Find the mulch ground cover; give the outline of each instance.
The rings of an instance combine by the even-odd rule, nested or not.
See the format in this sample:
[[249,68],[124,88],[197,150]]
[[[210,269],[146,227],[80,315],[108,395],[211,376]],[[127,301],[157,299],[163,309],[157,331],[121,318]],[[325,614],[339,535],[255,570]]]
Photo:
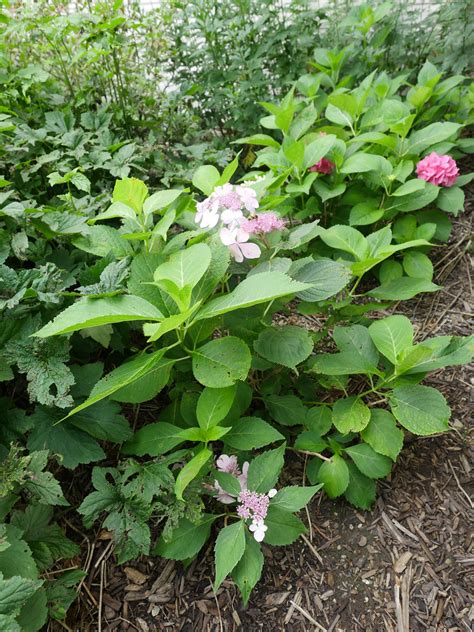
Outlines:
[[[76,605],[71,608],[66,629],[83,632],[164,631],[176,632],[279,631],[297,632],[317,630],[355,632],[471,631],[474,619],[474,553],[472,543],[473,506],[470,455],[470,426],[473,408],[470,393],[474,380],[473,366],[447,368],[434,374],[426,381],[442,391],[452,408],[452,431],[444,435],[408,440],[389,480],[379,483],[379,496],[371,513],[357,510],[343,501],[331,501],[319,493],[302,517],[308,525],[309,533],[292,546],[279,548],[263,547],[266,560],[263,578],[252,595],[248,608],[243,610],[238,593],[230,581],[225,582],[216,595],[212,592],[213,558],[211,543],[187,569],[181,563],[148,557],[117,568],[108,534],[101,532],[83,534],[85,556],[81,563],[88,571]],[[468,247],[472,229],[472,194],[464,215],[457,220],[449,244],[437,250],[434,280],[444,287],[442,291],[396,305],[391,312],[407,314],[413,322],[419,340],[429,336],[445,334],[465,335],[472,332],[472,279]],[[302,484],[304,461],[295,455],[285,476],[295,484]],[[63,624],[54,623],[47,630],[64,630]],[[81,525],[70,525],[81,539]]]

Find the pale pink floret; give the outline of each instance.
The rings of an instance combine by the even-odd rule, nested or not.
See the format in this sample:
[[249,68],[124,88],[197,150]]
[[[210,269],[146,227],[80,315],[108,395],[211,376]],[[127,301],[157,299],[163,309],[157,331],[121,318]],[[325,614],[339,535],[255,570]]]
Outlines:
[[335,167],[335,164],[328,159],[323,158],[307,170],[310,172],[315,172],[323,174],[331,174]]
[[236,187],[236,191],[240,199],[242,204],[249,213],[254,213],[259,206],[257,198],[256,193],[251,187],[241,185]]
[[[227,455],[223,454],[216,460],[216,466],[219,471],[231,474],[233,476],[239,481],[241,490],[246,490],[247,486],[247,475],[249,464],[248,462],[244,462],[241,473],[238,463],[236,455]],[[214,487],[216,491],[216,499],[225,504],[229,504],[236,501],[237,497],[225,491],[220,485],[218,481],[214,481]]]
[[217,459],[216,464],[218,471],[228,473],[236,477],[240,476],[240,470],[238,465],[237,456],[233,455],[230,456],[225,454],[223,454]]
[[256,234],[260,233],[264,234],[269,233],[275,230],[279,230],[283,228],[286,223],[273,212],[269,212],[265,213],[256,214],[253,218],[246,220],[241,223],[241,228],[246,232],[250,234]]
[[435,152],[433,152],[418,162],[416,169],[418,177],[419,178],[436,185],[441,186],[450,187],[454,185],[459,174],[459,170],[455,160],[448,155],[440,155]]
[[261,253],[260,247],[256,244],[251,243],[247,243],[249,239],[250,234],[240,228],[229,229],[224,227],[221,230],[219,234],[222,243],[228,247],[235,261],[240,263],[245,259],[254,259],[259,257]]

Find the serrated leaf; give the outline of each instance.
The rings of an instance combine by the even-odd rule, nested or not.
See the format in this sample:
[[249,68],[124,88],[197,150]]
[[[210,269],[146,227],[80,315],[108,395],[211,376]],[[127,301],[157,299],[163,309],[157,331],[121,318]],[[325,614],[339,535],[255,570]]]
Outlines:
[[285,444],[273,450],[267,451],[259,455],[252,460],[249,466],[248,472],[247,485],[249,490],[261,493],[266,493],[275,486],[284,464],[284,460]]
[[451,412],[443,395],[434,388],[420,385],[409,385],[395,388],[389,397],[392,413],[402,426],[415,434],[425,436],[448,430],[448,423]]
[[275,546],[285,546],[291,544],[302,534],[307,532],[305,525],[301,520],[290,512],[277,507],[270,506],[265,519],[265,523],[268,528],[266,532],[264,541],[268,544]]
[[364,429],[370,421],[370,410],[357,396],[352,396],[337,400],[333,406],[333,413],[332,418],[333,424],[342,434],[346,434],[350,432],[358,432]]
[[223,338],[212,340],[192,353],[192,364],[194,376],[199,383],[211,388],[221,388],[233,385],[237,380],[245,380],[250,369],[251,355],[248,346],[239,338],[231,336]]
[[334,498],[343,494],[349,483],[349,470],[347,464],[341,456],[334,454],[329,461],[324,461],[319,468],[316,478],[318,482],[323,483],[324,489],[330,498]]
[[233,385],[225,388],[205,388],[199,397],[196,410],[197,419],[200,427],[204,430],[211,428],[216,425],[225,418],[232,406],[236,393],[236,387]]
[[161,320],[164,316],[157,308],[140,297],[132,296],[117,296],[113,297],[96,299],[84,298],[64,310],[56,318],[33,335],[40,337],[46,337],[54,335],[70,333],[88,327],[93,327],[111,323],[126,322],[140,320]]
[[344,493],[347,500],[356,507],[367,510],[371,507],[376,497],[376,484],[374,480],[367,477],[359,471],[359,470],[352,462],[347,462],[347,466],[349,471],[349,483]]
[[369,424],[361,432],[361,438],[368,444],[378,453],[389,457],[395,462],[403,446],[404,434],[397,426],[394,418],[388,411],[381,409],[371,409],[371,416]]
[[387,457],[374,451],[367,443],[361,443],[345,449],[352,459],[359,470],[366,476],[373,479],[384,477],[388,475],[391,469],[392,464],[391,460]]
[[275,508],[275,507],[289,512],[296,512],[300,510],[308,504],[317,491],[321,490],[322,484],[310,487],[303,487],[293,486],[285,487],[278,491],[276,495],[271,500],[270,507]]
[[299,364],[309,357],[313,349],[313,342],[311,336],[307,330],[301,327],[288,325],[283,327],[270,327],[262,331],[259,335],[254,345],[255,350],[264,358],[272,362],[294,369]]
[[245,540],[245,526],[243,521],[238,521],[220,530],[216,540],[215,549],[215,571],[214,592],[218,589],[229,573],[233,570],[244,554],[246,545]]
[[96,441],[89,435],[73,426],[70,421],[63,421],[59,424],[62,415],[53,409],[38,407],[30,418],[34,422],[32,430],[28,438],[28,449],[33,450],[40,450],[47,449],[53,454],[61,455],[63,465],[72,470],[81,463],[85,464],[105,458],[105,453]]
[[166,558],[180,561],[192,558],[200,551],[209,537],[212,524],[217,517],[213,515],[206,514],[196,525],[185,518],[181,519],[178,526],[173,531],[172,539],[169,541],[165,541],[162,536],[158,539],[152,554]]
[[219,297],[212,300],[203,307],[196,315],[196,320],[207,318],[211,318],[235,310],[249,307],[285,296],[298,293],[303,290],[308,289],[309,285],[295,281],[283,273],[272,271],[248,277],[237,286],[230,294]]
[[240,560],[232,571],[232,577],[239,589],[241,594],[244,607],[247,605],[251,592],[261,577],[264,561],[263,555],[260,546],[248,532],[246,532],[246,544],[244,553]]
[[198,476],[201,470],[206,464],[212,456],[212,452],[208,448],[203,448],[188,462],[183,467],[178,474],[175,485],[175,492],[177,499],[183,501],[183,493],[188,485]]
[[296,272],[294,276],[295,280],[309,284],[312,287],[297,294],[298,298],[305,301],[312,302],[321,301],[336,295],[348,284],[352,276],[350,269],[345,265],[330,259],[321,258],[309,263],[305,265]]
[[243,417],[232,423],[232,427],[225,437],[224,442],[228,445],[237,450],[250,450],[257,449],[274,442],[285,439],[283,435],[267,422],[257,417]]
[[393,315],[374,322],[369,326],[368,331],[373,342],[382,355],[389,359],[392,364],[396,365],[400,356],[407,348],[411,347],[413,340],[413,327],[409,319],[402,315]]

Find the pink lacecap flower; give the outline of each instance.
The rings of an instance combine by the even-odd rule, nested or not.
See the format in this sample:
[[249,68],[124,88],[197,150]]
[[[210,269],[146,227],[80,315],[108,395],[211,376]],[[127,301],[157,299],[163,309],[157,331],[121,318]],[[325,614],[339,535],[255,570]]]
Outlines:
[[422,179],[433,184],[448,187],[453,186],[459,174],[459,170],[455,160],[448,155],[440,155],[435,152],[434,151],[418,162],[416,169],[418,178]]
[[273,212],[269,212],[267,213],[263,213],[257,214],[250,219],[246,220],[241,223],[241,228],[246,232],[250,234],[262,233],[264,234],[272,232],[272,231],[282,229],[286,223]]
[[242,262],[245,258],[250,259],[254,259],[259,257],[261,253],[260,247],[256,244],[251,243],[247,243],[249,239],[250,234],[240,228],[229,229],[224,227],[221,230],[219,234],[222,243],[228,247],[235,261]]
[[317,172],[323,174],[331,174],[335,167],[335,164],[326,158],[322,158],[322,159],[308,169],[309,172]]
[[267,514],[269,503],[269,499],[268,495],[252,491],[245,490],[240,493],[238,499],[240,504],[237,508],[237,514],[244,519],[250,519],[257,521],[263,521]]

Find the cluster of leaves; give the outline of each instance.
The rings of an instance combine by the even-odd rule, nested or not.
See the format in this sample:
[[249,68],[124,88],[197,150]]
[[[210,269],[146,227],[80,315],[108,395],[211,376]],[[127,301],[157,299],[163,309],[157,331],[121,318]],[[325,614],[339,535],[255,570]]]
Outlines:
[[76,597],[76,586],[85,576],[84,572],[75,568],[65,569],[55,580],[47,574],[58,561],[76,557],[79,553],[79,547],[65,535],[62,529],[53,519],[53,506],[68,506],[58,483],[49,472],[44,471],[47,465],[48,451],[33,451],[27,454],[13,444],[0,467],[0,627],[11,632],[36,632],[46,623],[48,615],[54,619],[63,619],[67,610]]

